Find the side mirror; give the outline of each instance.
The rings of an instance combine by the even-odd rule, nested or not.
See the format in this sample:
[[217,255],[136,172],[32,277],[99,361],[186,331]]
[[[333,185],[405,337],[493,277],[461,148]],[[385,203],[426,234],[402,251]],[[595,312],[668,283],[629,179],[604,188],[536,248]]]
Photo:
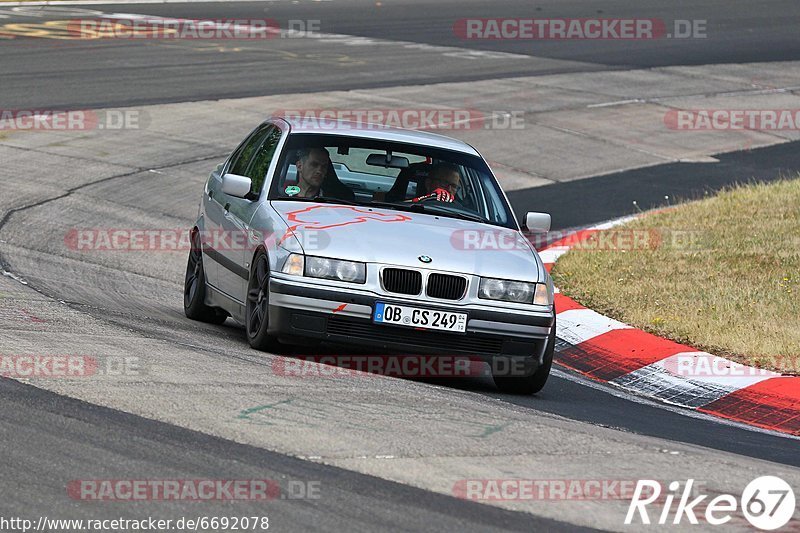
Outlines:
[[222,192],[228,195],[240,198],[245,198],[250,192],[252,185],[252,180],[247,177],[229,173],[223,176],[222,181]]
[[533,212],[528,212],[526,215],[525,224],[528,230],[535,233],[545,233],[549,231],[551,227],[551,215],[547,213]]

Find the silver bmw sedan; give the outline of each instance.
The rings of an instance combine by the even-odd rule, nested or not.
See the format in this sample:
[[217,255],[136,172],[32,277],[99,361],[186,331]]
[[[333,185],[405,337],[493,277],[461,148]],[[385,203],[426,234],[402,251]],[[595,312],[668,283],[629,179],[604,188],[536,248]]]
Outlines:
[[[192,246],[185,279],[184,306],[188,318],[218,324],[230,318],[244,325],[250,345],[258,350],[273,350],[278,342],[288,344],[328,343],[365,347],[386,352],[472,357],[489,363],[494,381],[505,393],[530,394],[540,391],[549,376],[555,345],[555,314],[552,281],[535,249],[523,233],[506,197],[484,159],[470,144],[432,133],[341,121],[319,121],[273,117],[260,124],[211,174],[205,186],[196,223],[191,231]],[[524,223],[529,232],[547,232],[551,226],[549,214],[528,212]]]

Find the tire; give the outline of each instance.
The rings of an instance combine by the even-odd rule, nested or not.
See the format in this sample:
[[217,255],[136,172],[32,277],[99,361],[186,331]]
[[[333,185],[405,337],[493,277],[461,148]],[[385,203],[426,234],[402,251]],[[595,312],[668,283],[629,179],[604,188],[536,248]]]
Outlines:
[[269,325],[269,264],[267,256],[263,251],[258,251],[252,265],[248,285],[245,320],[248,342],[252,348],[262,351],[273,351],[279,346],[277,339],[267,333]]
[[220,309],[205,305],[206,287],[201,246],[200,240],[197,231],[192,231],[192,248],[189,253],[185,278],[184,293],[184,307],[185,315],[190,319],[218,325],[223,323],[227,318],[227,313]]
[[532,374],[528,376],[515,377],[497,375],[493,375],[493,379],[496,385],[501,392],[510,394],[527,395],[535,394],[542,390],[548,379],[553,361],[555,342],[556,325],[554,320],[551,333],[546,347],[542,365]]

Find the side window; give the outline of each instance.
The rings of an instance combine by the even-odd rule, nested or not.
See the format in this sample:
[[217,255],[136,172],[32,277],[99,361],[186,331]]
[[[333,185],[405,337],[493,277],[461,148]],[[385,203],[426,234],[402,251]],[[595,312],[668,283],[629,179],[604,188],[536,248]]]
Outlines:
[[252,180],[251,194],[255,196],[259,196],[263,188],[268,170],[273,158],[282,133],[279,128],[272,126],[266,133],[265,138],[257,149],[247,172],[245,175]]
[[237,175],[246,176],[247,169],[257,149],[266,137],[275,126],[267,125],[254,132],[237,150],[232,157],[231,163],[228,172]]
[[489,210],[489,218],[495,222],[506,226],[510,223],[507,214],[508,212],[504,206],[505,202],[502,198],[497,186],[493,179],[487,174],[482,172],[478,174],[479,178],[483,183],[483,190],[485,190],[487,206]]

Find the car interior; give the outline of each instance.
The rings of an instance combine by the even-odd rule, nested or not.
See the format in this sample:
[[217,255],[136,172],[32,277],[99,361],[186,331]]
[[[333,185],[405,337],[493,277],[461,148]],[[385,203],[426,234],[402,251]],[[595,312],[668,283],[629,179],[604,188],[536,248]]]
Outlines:
[[[447,151],[422,148],[418,150],[396,145],[381,144],[359,140],[352,144],[321,144],[328,152],[330,159],[327,173],[321,186],[325,197],[362,204],[379,203],[403,204],[432,192],[426,190],[426,179],[436,164],[445,163],[455,166],[460,174],[460,183],[453,202],[425,201],[427,206],[446,216],[473,216],[491,223],[506,226],[515,224],[503,205],[503,200],[494,180],[486,169],[473,168],[462,156],[451,157]],[[277,171],[277,178],[273,183],[271,197],[290,199],[294,196],[286,190],[298,184],[296,161],[302,146],[306,148],[310,144],[305,142],[289,149]],[[318,140],[310,145],[321,146]]]

